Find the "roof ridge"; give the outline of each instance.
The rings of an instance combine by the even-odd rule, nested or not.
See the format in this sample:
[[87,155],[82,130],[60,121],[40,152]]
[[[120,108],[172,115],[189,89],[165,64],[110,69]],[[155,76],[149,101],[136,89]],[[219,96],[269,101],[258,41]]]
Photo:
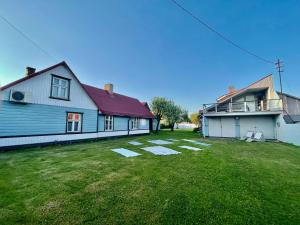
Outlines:
[[[113,95],[117,95],[125,97],[132,99],[134,99],[140,102],[139,99],[125,95],[115,92],[113,92]],[[108,93],[109,92],[105,90],[101,88],[100,88],[87,84],[81,83],[84,85],[97,89]]]

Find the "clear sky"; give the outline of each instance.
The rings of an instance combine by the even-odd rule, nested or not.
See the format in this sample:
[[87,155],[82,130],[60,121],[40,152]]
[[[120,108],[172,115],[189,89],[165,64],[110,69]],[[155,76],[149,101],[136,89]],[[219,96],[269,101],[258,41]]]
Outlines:
[[[138,98],[142,101],[149,101],[155,96],[164,96],[173,100],[191,112],[198,110],[205,103],[210,103],[227,91],[227,86],[232,85],[240,88],[272,72],[278,88],[278,77],[274,67],[249,56],[225,42],[215,35],[202,27],[168,0],[89,0],[85,1],[57,0],[30,0],[24,1],[0,0],[0,14],[8,19],[52,55],[56,58],[48,57],[0,19],[0,80],[2,85],[23,77],[26,66],[33,66],[39,70],[64,60],[67,62],[82,82],[103,88],[104,83],[112,82],[117,92]],[[266,58],[275,60],[279,57],[285,62],[284,83],[284,91],[300,96],[300,0],[209,0],[177,0],[183,5],[216,29],[246,48]]]

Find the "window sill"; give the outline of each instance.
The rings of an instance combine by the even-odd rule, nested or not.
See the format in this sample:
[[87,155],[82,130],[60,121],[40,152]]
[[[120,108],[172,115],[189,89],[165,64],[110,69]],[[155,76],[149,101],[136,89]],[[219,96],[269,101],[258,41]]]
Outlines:
[[61,98],[57,97],[50,96],[49,98],[53,99],[66,101],[70,101],[70,99]]
[[82,132],[83,131],[75,132],[67,131],[66,134],[81,134]]

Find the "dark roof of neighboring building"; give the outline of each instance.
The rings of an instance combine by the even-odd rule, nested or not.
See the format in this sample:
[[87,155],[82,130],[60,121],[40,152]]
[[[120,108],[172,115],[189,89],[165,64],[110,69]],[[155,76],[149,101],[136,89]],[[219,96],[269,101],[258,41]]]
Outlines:
[[[293,98],[299,100],[300,100],[300,97],[294,96],[283,92],[282,94],[288,97]],[[281,92],[279,91],[276,92],[278,93],[276,94],[281,95]]]
[[87,94],[92,100],[101,112],[108,115],[112,115],[129,116],[149,118],[153,118],[153,115],[144,103],[142,103],[137,99],[115,93],[111,94],[104,90],[93,87],[88,85],[82,84],[74,73],[70,68],[65,61],[59,63],[44,69],[36,72],[30,75],[17,80],[2,87],[0,87],[0,91],[2,91],[13,86],[17,84],[25,81],[42,74],[59,66],[63,66],[69,70],[73,74],[75,78],[82,87]]
[[141,102],[137,99],[126,96],[116,93],[111,93],[105,90],[84,84],[82,85],[86,91],[96,104],[101,112],[102,113],[108,115],[130,116],[134,117],[153,118],[153,115],[144,103]]
[[284,115],[283,117],[286,123],[296,123],[300,122],[300,115]]

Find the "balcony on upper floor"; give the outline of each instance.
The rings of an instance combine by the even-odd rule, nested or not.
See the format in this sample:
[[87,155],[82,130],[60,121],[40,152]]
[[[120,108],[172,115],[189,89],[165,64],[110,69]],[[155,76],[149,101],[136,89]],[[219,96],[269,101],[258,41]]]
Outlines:
[[282,111],[282,100],[280,99],[266,99],[268,100],[254,101],[240,101],[232,102],[218,103],[204,104],[203,107],[203,114],[208,115],[206,116],[212,115],[210,116],[227,115],[247,115],[280,114]]

